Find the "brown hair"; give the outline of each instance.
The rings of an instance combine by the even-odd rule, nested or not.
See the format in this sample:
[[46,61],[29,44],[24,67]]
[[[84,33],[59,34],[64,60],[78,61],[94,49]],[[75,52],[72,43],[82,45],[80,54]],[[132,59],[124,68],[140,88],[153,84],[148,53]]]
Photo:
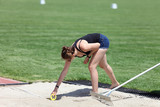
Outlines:
[[62,48],[61,57],[65,60],[72,61],[70,60],[74,57],[73,56],[75,50],[74,47],[69,47],[63,46]]

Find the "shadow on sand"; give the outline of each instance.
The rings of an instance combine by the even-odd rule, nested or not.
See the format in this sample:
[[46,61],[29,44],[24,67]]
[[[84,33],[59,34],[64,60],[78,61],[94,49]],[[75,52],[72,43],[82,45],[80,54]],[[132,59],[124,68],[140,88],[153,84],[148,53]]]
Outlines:
[[90,96],[90,93],[91,89],[86,88],[84,89],[79,89],[72,92],[61,94],[60,93],[57,97],[57,100],[60,100],[63,96],[68,97],[85,97]]
[[[79,89],[68,93],[60,94],[57,95],[57,99],[55,100],[60,100],[61,98],[65,96],[66,97],[85,97],[90,96],[90,93],[91,89],[87,88],[83,88],[85,89]],[[50,100],[50,98],[48,98],[46,99]]]

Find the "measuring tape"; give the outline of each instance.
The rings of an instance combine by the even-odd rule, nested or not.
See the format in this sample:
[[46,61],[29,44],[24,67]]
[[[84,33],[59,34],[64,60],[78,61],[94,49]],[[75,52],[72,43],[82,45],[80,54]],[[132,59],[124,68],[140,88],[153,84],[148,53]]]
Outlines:
[[51,94],[50,98],[52,101],[56,100],[57,96],[55,94]]

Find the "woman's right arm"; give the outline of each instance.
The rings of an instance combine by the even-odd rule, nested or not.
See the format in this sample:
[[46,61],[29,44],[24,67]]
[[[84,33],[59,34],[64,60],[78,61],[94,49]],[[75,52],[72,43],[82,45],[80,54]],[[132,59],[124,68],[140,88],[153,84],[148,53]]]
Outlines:
[[71,60],[70,62],[68,61],[66,61],[64,67],[64,68],[61,73],[58,80],[56,85],[55,88],[51,94],[54,93],[55,95],[58,91],[58,89],[60,85],[67,73],[70,65],[71,64]]

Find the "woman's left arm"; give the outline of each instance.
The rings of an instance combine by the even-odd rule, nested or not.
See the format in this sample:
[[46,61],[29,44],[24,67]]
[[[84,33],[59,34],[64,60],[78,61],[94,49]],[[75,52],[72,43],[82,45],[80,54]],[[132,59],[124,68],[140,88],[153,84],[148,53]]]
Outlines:
[[89,43],[85,40],[82,40],[81,47],[80,45],[81,50],[85,52],[92,51],[97,51],[99,49],[100,45],[100,43]]
[[87,64],[89,60],[89,59],[94,52],[95,54],[96,50],[97,52],[100,46],[100,43],[88,43],[87,41],[83,41],[83,45],[82,43],[81,48],[84,52],[91,51],[89,55],[88,54],[84,61],[84,64]]
[[87,64],[89,60],[93,53],[94,53],[98,50],[93,50],[95,51],[91,51],[89,55],[88,54],[84,61],[84,64]]

